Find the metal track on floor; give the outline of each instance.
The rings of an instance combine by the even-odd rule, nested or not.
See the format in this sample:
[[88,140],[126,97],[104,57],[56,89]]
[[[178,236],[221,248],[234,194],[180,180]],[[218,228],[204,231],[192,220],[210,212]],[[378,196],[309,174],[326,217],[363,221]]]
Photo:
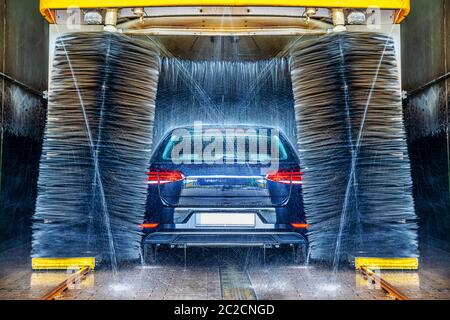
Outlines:
[[359,270],[364,278],[369,280],[369,279],[374,283],[375,283],[379,284],[382,289],[390,296],[394,298],[396,300],[409,300],[409,299],[406,295],[402,293],[391,284],[378,275],[373,271],[370,269],[366,267],[361,267]]
[[40,300],[54,300],[60,296],[65,291],[71,286],[82,281],[92,270],[90,267],[84,267],[59,284],[46,294],[40,298],[42,299]]

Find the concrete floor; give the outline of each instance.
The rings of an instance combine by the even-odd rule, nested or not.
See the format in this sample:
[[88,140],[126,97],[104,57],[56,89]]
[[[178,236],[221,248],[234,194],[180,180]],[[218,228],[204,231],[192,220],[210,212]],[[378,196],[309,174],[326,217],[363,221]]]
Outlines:
[[[96,270],[80,283],[73,285],[59,299],[235,299],[390,299],[379,286],[371,284],[348,266],[342,266],[339,272],[333,273],[328,266],[313,264],[306,266],[292,264],[289,252],[269,254],[266,265],[262,261],[261,251],[256,249],[248,251],[240,250],[209,250],[189,249],[186,269],[180,252],[173,251],[162,253],[157,266],[143,266],[137,262],[118,267],[118,272],[113,272],[110,267],[104,266]],[[34,272],[30,271],[29,246],[18,245],[0,253],[0,299],[38,299],[69,276],[67,272]],[[422,246],[421,269],[417,272],[381,272],[382,277],[412,299],[450,299],[450,253],[430,246]]]

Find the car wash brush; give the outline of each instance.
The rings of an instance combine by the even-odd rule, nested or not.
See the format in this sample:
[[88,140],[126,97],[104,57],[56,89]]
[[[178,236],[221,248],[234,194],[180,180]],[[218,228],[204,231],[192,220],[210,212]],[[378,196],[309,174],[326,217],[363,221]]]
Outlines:
[[291,64],[297,126],[298,148],[304,175],[303,188],[305,210],[310,227],[309,234],[312,258],[337,263],[343,255],[356,255],[373,257],[416,257],[418,253],[417,242],[417,226],[412,193],[412,184],[408,152],[402,112],[401,93],[394,41],[389,36],[375,33],[337,33],[298,44],[292,51]]
[[139,257],[142,233],[139,226],[143,221],[147,189],[146,172],[151,153],[153,133],[155,101],[159,70],[159,58],[157,50],[151,45],[122,35],[107,33],[74,33],[57,38],[52,68],[47,118],[38,184],[38,196],[33,222],[32,257],[67,257],[94,256],[109,260],[114,263]]

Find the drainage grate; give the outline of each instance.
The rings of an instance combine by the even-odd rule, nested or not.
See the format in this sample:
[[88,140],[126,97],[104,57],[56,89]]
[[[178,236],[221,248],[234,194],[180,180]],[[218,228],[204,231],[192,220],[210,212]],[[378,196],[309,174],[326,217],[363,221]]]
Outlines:
[[233,266],[226,266],[220,268],[220,277],[221,285],[222,299],[227,300],[257,300],[257,296],[252,286],[248,273],[244,270],[240,270]]

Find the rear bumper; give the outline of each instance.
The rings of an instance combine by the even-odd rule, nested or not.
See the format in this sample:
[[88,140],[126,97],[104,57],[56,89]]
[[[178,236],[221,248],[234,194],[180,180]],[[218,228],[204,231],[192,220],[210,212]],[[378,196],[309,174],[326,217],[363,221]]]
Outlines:
[[306,237],[300,233],[288,231],[250,231],[248,232],[242,231],[185,231],[173,230],[175,231],[164,231],[151,233],[144,238],[143,245],[168,245],[174,247],[274,247],[288,245],[299,245],[308,243]]

